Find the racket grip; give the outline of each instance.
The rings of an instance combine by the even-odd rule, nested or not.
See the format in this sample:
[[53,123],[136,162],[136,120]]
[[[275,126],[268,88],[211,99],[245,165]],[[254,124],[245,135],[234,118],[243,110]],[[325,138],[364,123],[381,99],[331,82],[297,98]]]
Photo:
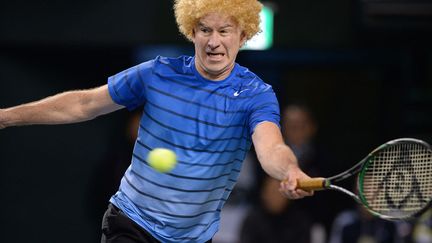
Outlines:
[[321,190],[325,189],[326,185],[326,181],[325,178],[312,178],[310,179],[306,179],[298,180],[297,184],[297,188],[302,189],[308,191],[317,190]]

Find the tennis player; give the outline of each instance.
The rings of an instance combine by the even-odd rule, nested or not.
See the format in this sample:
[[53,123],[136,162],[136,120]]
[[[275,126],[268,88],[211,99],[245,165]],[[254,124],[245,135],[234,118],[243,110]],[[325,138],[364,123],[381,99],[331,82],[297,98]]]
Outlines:
[[[297,161],[290,148],[284,144],[279,125],[279,106],[273,89],[248,69],[237,64],[235,60],[241,46],[259,31],[259,15],[262,5],[256,0],[176,0],[174,6],[176,19],[180,32],[195,45],[195,55],[170,58],[160,56],[109,77],[107,84],[93,89],[64,92],[35,102],[0,110],[0,128],[34,124],[61,124],[85,121],[126,107],[130,110],[144,109],[130,167],[126,170],[117,193],[111,197],[102,225],[102,242],[210,242],[219,227],[221,210],[236,182],[244,158],[253,143],[262,168],[271,176],[281,181],[280,192],[290,199],[298,199],[313,194],[296,188],[297,179],[310,178],[298,168]],[[163,174],[151,169],[146,160],[147,153],[158,146],[175,150],[179,163],[172,172]]]

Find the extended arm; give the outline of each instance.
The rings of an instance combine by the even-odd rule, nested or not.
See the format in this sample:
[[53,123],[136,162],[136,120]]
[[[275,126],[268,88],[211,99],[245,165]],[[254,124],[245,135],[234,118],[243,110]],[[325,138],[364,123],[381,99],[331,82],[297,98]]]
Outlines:
[[266,173],[275,178],[281,181],[281,192],[289,198],[294,199],[312,195],[312,192],[296,189],[298,179],[304,179],[309,178],[306,174],[301,171],[298,165],[297,160],[291,149],[284,143],[281,133],[277,125],[271,122],[263,122],[256,127],[252,137],[258,159]]
[[94,89],[70,91],[62,93],[37,101],[5,109],[0,109],[0,129],[12,126],[17,126],[37,124],[59,124],[74,123],[89,120],[101,115],[123,108],[124,107],[114,103],[109,94],[107,85],[105,85]]

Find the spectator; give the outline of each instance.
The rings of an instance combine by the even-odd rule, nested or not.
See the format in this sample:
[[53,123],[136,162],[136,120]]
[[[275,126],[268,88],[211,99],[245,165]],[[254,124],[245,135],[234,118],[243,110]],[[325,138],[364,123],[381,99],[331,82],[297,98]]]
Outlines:
[[397,230],[397,225],[393,222],[383,220],[370,214],[366,209],[359,205],[355,209],[342,211],[336,218],[332,226],[329,243],[394,243],[399,242],[399,238]]
[[265,242],[278,243],[287,243],[291,242],[300,243],[309,243],[311,238],[311,234],[310,230],[312,226],[312,222],[307,213],[298,207],[301,201],[293,201],[286,198],[281,195],[278,190],[279,186],[279,182],[271,177],[266,176],[263,180],[262,186],[260,192],[260,202],[254,207],[250,209],[243,223],[240,234],[240,243],[261,243]]
[[414,223],[412,235],[412,242],[417,243],[431,243],[432,241],[432,209],[428,209],[424,214],[420,216],[418,220]]

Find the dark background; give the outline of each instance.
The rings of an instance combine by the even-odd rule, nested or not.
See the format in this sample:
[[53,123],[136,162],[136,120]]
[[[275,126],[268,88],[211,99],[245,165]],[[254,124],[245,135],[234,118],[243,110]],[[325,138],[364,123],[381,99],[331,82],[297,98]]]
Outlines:
[[[276,10],[274,47],[268,51],[242,51],[237,62],[248,67],[273,86],[282,105],[298,102],[308,105],[314,113],[319,123],[318,139],[332,156],[329,173],[336,173],[352,165],[379,144],[396,137],[413,137],[432,142],[432,10],[430,1],[388,1],[362,2],[358,0],[287,0],[273,1]],[[176,55],[180,53],[192,54],[191,45],[178,33],[172,11],[172,1],[123,0],[57,1],[42,0],[28,1],[0,1],[0,107],[7,107],[35,100],[67,90],[90,88],[105,84],[108,77],[130,66],[159,54]],[[98,179],[108,167],[102,163],[115,146],[122,146],[126,120],[129,115],[127,111],[120,111],[85,123],[69,125],[9,128],[0,132],[0,183],[1,201],[0,233],[2,242],[96,242],[99,236],[100,208],[107,205],[96,204],[100,198],[97,191]],[[351,201],[340,199],[339,208],[347,208]]]

